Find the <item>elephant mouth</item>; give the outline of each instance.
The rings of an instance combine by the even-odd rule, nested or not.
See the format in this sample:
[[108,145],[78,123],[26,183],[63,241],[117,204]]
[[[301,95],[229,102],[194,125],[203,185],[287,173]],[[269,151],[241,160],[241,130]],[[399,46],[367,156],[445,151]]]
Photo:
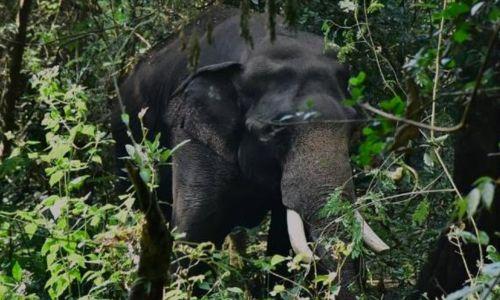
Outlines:
[[[302,218],[295,210],[287,209],[287,215],[286,213],[288,235],[292,248],[295,253],[303,256],[303,262],[310,263],[318,257],[314,255],[314,251],[309,246],[304,225]],[[362,232],[362,237],[365,244],[375,252],[378,253],[388,250],[389,246],[375,233],[357,210],[355,214],[357,221],[361,224]]]

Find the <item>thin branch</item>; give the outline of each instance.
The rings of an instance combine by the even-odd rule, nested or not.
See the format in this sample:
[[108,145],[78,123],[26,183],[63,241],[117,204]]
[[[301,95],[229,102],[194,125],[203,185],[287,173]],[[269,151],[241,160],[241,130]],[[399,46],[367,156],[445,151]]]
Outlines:
[[374,107],[367,103],[359,103],[358,105],[367,110],[378,115],[390,120],[400,122],[406,123],[423,129],[432,130],[442,132],[453,132],[461,129],[463,125],[460,123],[454,126],[448,127],[444,127],[434,126],[424,123],[408,119],[391,114],[383,111]]
[[383,111],[374,107],[367,103],[359,103],[358,105],[367,110],[378,115],[386,118],[390,120],[406,123],[424,129],[442,132],[454,132],[462,129],[466,122],[471,103],[475,100],[476,97],[481,86],[482,79],[488,62],[495,46],[499,31],[500,25],[497,25],[494,30],[490,38],[488,49],[483,62],[477,76],[475,81],[475,85],[471,96],[469,100],[465,101],[465,108],[459,123],[453,126],[447,127],[434,126],[424,123],[400,117]]
[[[435,66],[434,83],[432,93],[432,99],[431,126],[434,127],[435,125],[435,117],[436,103],[438,87],[439,79],[439,75],[440,67],[439,69],[440,61],[441,48],[442,40],[442,36],[444,25],[444,14],[441,18],[439,30],[438,39],[437,51],[435,61]],[[447,0],[443,0],[443,5],[442,12],[446,9],[447,4]],[[434,131],[432,128],[430,133],[431,137],[431,140],[434,140]]]

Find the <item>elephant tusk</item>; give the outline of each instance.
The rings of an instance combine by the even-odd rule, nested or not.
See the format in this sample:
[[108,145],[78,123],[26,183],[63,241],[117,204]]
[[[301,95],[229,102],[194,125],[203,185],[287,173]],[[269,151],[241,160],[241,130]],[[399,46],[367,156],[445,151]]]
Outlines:
[[355,216],[357,220],[361,223],[362,229],[362,234],[363,240],[366,244],[368,246],[374,251],[378,253],[389,249],[389,247],[371,228],[363,218],[359,212],[355,210]]
[[[303,260],[304,262],[309,263],[313,261],[314,257],[313,251],[312,251],[307,243],[303,221],[299,214],[293,210],[287,208],[287,229],[291,245],[295,253],[304,255]],[[374,251],[378,253],[389,249],[390,248],[371,228],[363,218],[359,212],[355,210],[355,217],[362,226],[362,233],[363,241]]]
[[313,252],[308,245],[305,233],[304,226],[302,219],[298,213],[291,209],[287,209],[287,228],[290,241],[292,247],[295,253],[304,255],[303,261],[310,264],[313,260],[314,256]]

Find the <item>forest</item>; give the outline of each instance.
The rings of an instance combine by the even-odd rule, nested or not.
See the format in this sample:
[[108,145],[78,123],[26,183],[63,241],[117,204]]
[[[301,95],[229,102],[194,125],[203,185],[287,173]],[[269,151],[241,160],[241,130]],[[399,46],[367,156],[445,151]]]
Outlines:
[[500,300],[500,0],[0,0],[0,299],[461,299]]

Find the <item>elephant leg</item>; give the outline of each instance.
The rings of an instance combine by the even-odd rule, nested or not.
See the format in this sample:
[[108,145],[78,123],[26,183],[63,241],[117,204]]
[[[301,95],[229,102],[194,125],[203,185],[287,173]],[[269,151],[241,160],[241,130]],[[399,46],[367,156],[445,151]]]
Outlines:
[[285,256],[289,254],[291,247],[287,231],[286,218],[286,210],[284,206],[280,206],[272,209],[271,214],[271,221],[268,236],[267,250],[267,254],[270,255],[279,254]]
[[236,166],[226,161],[205,145],[196,141],[190,141],[175,154],[173,160],[173,210],[172,223],[179,233],[185,233],[185,240],[191,242],[199,242],[212,241],[219,247],[230,230],[227,220],[229,202],[236,200],[229,196],[230,189],[237,177],[238,171]]
[[[286,224],[286,210],[284,206],[280,205],[281,206],[275,207],[271,210],[271,220],[267,242],[267,255],[272,256],[277,254],[288,257],[291,247],[288,236]],[[271,274],[268,280],[268,285],[272,287],[277,284],[282,284],[290,288],[291,288],[290,282],[282,280],[282,276],[286,278],[290,276],[286,263],[280,263],[275,271],[280,276],[276,276]]]

